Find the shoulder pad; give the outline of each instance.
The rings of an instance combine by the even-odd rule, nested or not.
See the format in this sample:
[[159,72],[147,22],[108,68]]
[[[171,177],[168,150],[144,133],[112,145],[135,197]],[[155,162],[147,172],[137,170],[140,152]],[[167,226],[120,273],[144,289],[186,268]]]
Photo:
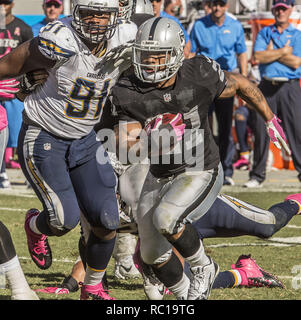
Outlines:
[[49,58],[53,60],[58,60],[67,59],[76,54],[78,46],[73,32],[69,27],[60,21],[49,22],[45,27],[44,26],[41,30],[38,37],[39,43],[39,48],[42,54]]

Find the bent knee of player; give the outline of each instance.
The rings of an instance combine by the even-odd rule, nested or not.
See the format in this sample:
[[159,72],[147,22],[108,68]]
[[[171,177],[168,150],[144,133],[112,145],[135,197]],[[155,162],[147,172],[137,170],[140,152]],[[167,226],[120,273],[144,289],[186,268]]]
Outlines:
[[105,240],[107,241],[112,239],[116,237],[116,232],[115,230],[111,230],[107,229],[104,227],[92,227],[91,229],[95,236],[100,239]]
[[152,246],[144,245],[143,246],[141,242],[140,253],[141,257],[144,263],[148,264],[149,265],[154,265],[161,264],[165,262],[169,259],[171,254],[171,250],[168,251],[162,254],[163,253],[159,250],[157,250]]
[[87,214],[90,223],[93,228],[103,228],[112,231],[116,230],[118,227],[120,222],[119,219],[119,212],[116,198],[114,199],[105,199],[101,207],[96,207],[88,211]]
[[165,205],[157,208],[154,213],[153,218],[153,223],[158,232],[162,234],[163,235],[170,235],[175,233],[174,229],[177,223],[177,219],[178,215],[176,214],[176,210],[173,206],[169,205]]
[[278,230],[275,225],[265,225],[261,227],[260,230],[257,231],[257,236],[261,238],[269,238],[273,236]]
[[65,234],[76,227],[79,223],[80,213],[79,209],[73,208],[72,210],[66,211],[62,209],[63,208],[59,206],[55,206],[51,209],[53,210],[48,210],[48,218],[49,216],[48,224],[53,233],[57,236],[61,236]]

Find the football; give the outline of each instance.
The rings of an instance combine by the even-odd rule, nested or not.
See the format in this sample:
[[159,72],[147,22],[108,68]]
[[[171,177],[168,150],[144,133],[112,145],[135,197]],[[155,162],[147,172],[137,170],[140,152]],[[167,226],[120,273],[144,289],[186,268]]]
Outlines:
[[181,139],[185,131],[185,126],[186,126],[183,122],[182,115],[179,113],[176,114],[168,113],[158,115],[148,121],[147,121],[144,129],[149,137],[148,142],[148,149],[150,150],[150,154],[152,155],[156,154],[156,150],[158,150],[160,155],[170,152],[175,146],[177,141],[183,140]]
[[160,130],[164,128],[175,131],[177,136],[177,140],[181,140],[182,136],[184,133],[185,128],[185,124],[183,122],[182,115],[179,113],[175,114],[169,113],[164,113],[150,119],[146,122],[145,126],[145,130],[147,134],[149,134],[154,130]]

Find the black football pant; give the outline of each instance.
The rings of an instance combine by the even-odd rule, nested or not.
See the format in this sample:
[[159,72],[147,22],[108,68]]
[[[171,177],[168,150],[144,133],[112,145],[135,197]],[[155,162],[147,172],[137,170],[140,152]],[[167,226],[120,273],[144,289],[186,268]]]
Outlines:
[[[289,82],[274,84],[270,81],[264,80],[260,83],[259,87],[263,93],[271,109],[282,121],[281,125],[283,128],[289,143],[290,148],[292,152],[292,157],[294,165],[299,174],[298,177],[301,181],[301,110],[301,89],[299,79],[296,79]],[[255,140],[254,147],[254,162],[252,170],[250,172],[250,179],[255,179],[260,182],[264,182],[266,175],[266,165],[269,149],[270,140],[268,135],[267,135],[265,123],[261,116],[256,112],[252,112],[252,128]]]
[[235,148],[233,140],[232,131],[233,110],[234,98],[228,98],[224,99],[217,99],[211,107],[209,111],[215,111],[216,116],[218,124],[218,142],[220,157],[224,172],[224,176],[231,177],[233,176],[233,159],[235,152]]

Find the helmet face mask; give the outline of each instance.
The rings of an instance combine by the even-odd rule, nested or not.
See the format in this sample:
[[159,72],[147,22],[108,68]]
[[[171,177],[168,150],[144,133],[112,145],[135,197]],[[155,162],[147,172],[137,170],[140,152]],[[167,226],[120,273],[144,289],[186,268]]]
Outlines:
[[166,18],[153,18],[148,20],[139,27],[133,47],[133,63],[136,77],[144,82],[155,83],[166,81],[176,74],[183,62],[184,58],[184,50],[185,42],[184,33],[177,23],[170,19]]
[[173,47],[168,48],[166,47],[161,49],[156,46],[150,46],[145,44],[139,47],[135,45],[134,52],[134,61],[141,61],[137,64],[137,68],[135,68],[137,77],[144,82],[149,82],[154,83],[163,81],[167,80],[173,76],[178,70],[178,68],[175,63],[177,55]]
[[118,8],[118,0],[110,0],[110,3],[100,0],[73,0],[73,4],[72,17],[73,15],[72,25],[79,35],[81,37],[87,40],[92,43],[96,44],[102,41],[110,39],[114,35],[116,28],[117,24]]
[[128,20],[131,16],[133,11],[134,0],[119,0],[119,18]]

